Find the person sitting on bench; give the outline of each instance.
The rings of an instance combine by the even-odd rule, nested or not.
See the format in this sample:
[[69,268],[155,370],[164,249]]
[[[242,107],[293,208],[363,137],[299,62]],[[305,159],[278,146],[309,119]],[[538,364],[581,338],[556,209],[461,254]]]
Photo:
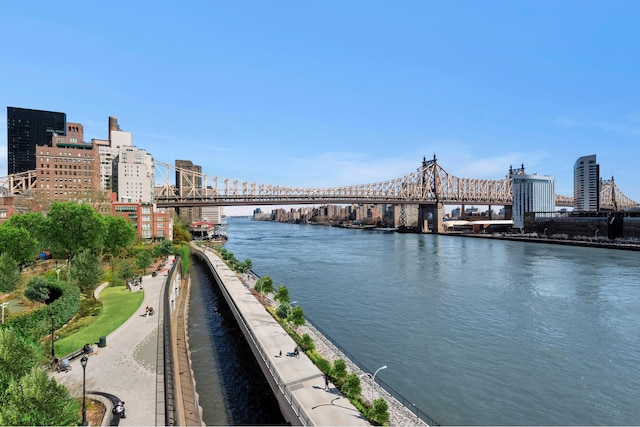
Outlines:
[[65,358],[63,358],[60,363],[59,366],[59,371],[63,372],[67,372],[71,370],[69,359]]

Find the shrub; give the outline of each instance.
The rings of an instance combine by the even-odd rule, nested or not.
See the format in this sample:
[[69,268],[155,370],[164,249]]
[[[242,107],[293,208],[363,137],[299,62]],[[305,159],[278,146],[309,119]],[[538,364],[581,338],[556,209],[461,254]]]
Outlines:
[[388,412],[388,405],[386,401],[381,398],[373,400],[373,404],[368,413],[368,418],[372,421],[381,424],[381,425],[386,424],[389,420],[390,416]]
[[305,333],[302,337],[301,343],[302,349],[306,351],[309,350],[313,350],[315,349],[315,345],[312,339],[309,335]]
[[350,398],[355,398],[360,394],[361,390],[360,378],[354,373],[349,373],[346,377],[345,381],[341,389],[344,394]]
[[325,359],[321,357],[315,361],[316,366],[324,373],[327,374],[331,371],[331,366],[329,362]]
[[54,327],[57,329],[67,322],[79,311],[80,305],[80,292],[78,288],[65,282],[58,282],[57,280],[48,282],[50,293],[49,305],[41,309],[22,316],[16,317],[5,323],[8,327],[12,327],[21,332],[23,336],[31,339],[36,342],[49,333],[51,329],[51,312],[54,316]]
[[343,384],[345,379],[347,375],[347,370],[346,363],[341,359],[336,359],[333,364],[333,367],[331,371],[331,375],[333,378],[335,383],[339,388]]

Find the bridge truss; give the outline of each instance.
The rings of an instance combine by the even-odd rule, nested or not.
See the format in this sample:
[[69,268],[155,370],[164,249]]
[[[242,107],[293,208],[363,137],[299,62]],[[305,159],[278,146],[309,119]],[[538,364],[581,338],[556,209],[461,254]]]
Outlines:
[[32,170],[26,172],[0,177],[0,197],[4,197],[17,195],[32,196],[34,191],[36,188],[36,170]]
[[[156,187],[156,203],[162,207],[217,206],[299,204],[348,204],[367,203],[412,204],[446,204],[511,205],[513,197],[512,192],[512,174],[524,174],[524,168],[512,170],[507,176],[498,180],[459,178],[450,174],[438,164],[435,155],[432,160],[423,159],[421,167],[403,177],[377,183],[325,188],[305,188],[252,183],[216,177],[210,177],[205,174],[159,162],[156,163],[156,177],[165,177],[161,185]],[[603,209],[621,209],[637,205],[637,203],[625,196],[612,181],[601,181],[601,205]],[[556,195],[556,206],[573,206],[573,197]],[[172,176],[176,177],[177,185],[169,183]]]
[[[524,173],[524,169],[512,169],[504,178],[497,180],[460,178],[450,174],[438,164],[435,155],[432,160],[423,159],[421,167],[403,177],[376,183],[324,188],[307,188],[260,184],[209,176],[193,170],[180,168],[163,162],[156,162],[155,176],[157,180],[155,191],[156,204],[160,207],[178,207],[260,205],[386,203],[391,204],[441,204],[512,205],[512,175]],[[0,196],[24,195],[31,197],[36,189],[36,170],[0,178]],[[612,179],[600,181],[600,209],[619,210],[639,205],[621,192]],[[573,197],[556,195],[556,207],[573,207]]]

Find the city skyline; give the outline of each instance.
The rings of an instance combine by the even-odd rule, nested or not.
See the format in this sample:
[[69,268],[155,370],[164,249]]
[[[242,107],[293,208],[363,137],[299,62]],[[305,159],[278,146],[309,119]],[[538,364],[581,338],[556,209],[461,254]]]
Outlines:
[[[573,196],[573,164],[579,157],[596,154],[602,179],[614,177],[619,188],[630,198],[640,202],[640,188],[634,166],[640,154],[640,120],[634,48],[635,18],[640,4],[623,1],[605,5],[599,2],[467,2],[455,4],[404,2],[391,7],[381,2],[303,4],[244,2],[222,3],[195,2],[182,10],[169,3],[159,3],[153,8],[116,1],[108,9],[87,4],[65,7],[66,2],[50,4],[29,1],[7,7],[0,20],[7,35],[20,35],[20,43],[7,43],[4,59],[12,65],[0,68],[5,106],[65,112],[69,121],[84,124],[86,140],[107,138],[107,116],[117,116],[122,130],[132,132],[134,145],[149,152],[156,160],[173,164],[175,159],[190,159],[208,175],[257,183],[315,188],[370,183],[402,177],[419,167],[423,157],[437,156],[440,164],[451,174],[465,178],[499,179],[523,163],[527,173],[554,176],[557,194]],[[56,34],[55,55],[32,55],[52,34]],[[7,134],[0,135],[0,175],[7,174]],[[5,107],[0,116],[6,122]]]

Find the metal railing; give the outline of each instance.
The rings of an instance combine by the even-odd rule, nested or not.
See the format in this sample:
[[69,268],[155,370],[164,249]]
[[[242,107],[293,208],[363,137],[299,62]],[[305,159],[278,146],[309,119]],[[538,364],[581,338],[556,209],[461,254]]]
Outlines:
[[[237,314],[236,318],[242,328],[247,332],[247,336],[257,351],[261,359],[274,380],[280,392],[285,398],[304,427],[314,425],[303,409],[302,405],[298,401],[288,388],[286,384],[274,368],[262,345],[253,332],[251,328],[247,323],[242,313],[238,308],[224,287],[221,287],[221,291],[226,294],[225,298],[230,304],[230,308]],[[200,257],[206,261],[215,276],[217,281],[221,281],[213,265],[201,248],[195,248],[199,253]]]
[[173,280],[175,271],[181,260],[176,255],[176,260],[168,274],[166,280],[162,305],[163,313],[163,325],[162,329],[163,339],[164,375],[164,401],[164,425],[171,426],[178,425],[177,403],[175,399],[179,398],[175,395],[175,362],[173,356],[173,343],[171,329],[171,312],[170,301],[171,281]]

